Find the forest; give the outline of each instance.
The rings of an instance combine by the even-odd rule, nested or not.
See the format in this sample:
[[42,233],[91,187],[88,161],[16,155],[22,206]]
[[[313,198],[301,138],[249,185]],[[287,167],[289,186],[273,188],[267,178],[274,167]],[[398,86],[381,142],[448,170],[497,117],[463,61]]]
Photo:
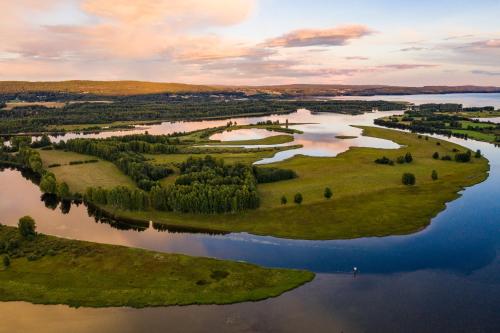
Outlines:
[[225,164],[223,160],[214,158],[208,155],[203,158],[195,158],[191,157],[179,165],[180,175],[172,185],[163,186],[159,185],[152,187],[149,193],[142,191],[121,186],[108,190],[100,188],[88,188],[85,195],[86,200],[99,205],[108,205],[122,209],[131,210],[140,210],[151,208],[162,211],[171,211],[185,213],[203,213],[208,214],[234,212],[257,208],[259,204],[259,198],[256,189],[257,183],[251,167],[242,163],[230,164]]
[[370,111],[374,108],[381,110],[399,110],[404,109],[405,105],[401,103],[381,101],[306,101],[298,100],[292,101],[284,100],[254,99],[245,100],[233,99],[194,99],[174,100],[167,103],[136,100],[117,101],[112,103],[70,103],[60,108],[35,105],[15,107],[9,110],[0,108],[0,135],[5,135],[28,132],[32,133],[47,132],[57,132],[50,129],[55,125],[94,124],[105,124],[120,121],[138,122],[143,121],[169,121],[211,118],[218,118],[254,115],[258,114],[263,115],[292,112],[301,108],[306,108],[314,112],[330,112],[356,114]]

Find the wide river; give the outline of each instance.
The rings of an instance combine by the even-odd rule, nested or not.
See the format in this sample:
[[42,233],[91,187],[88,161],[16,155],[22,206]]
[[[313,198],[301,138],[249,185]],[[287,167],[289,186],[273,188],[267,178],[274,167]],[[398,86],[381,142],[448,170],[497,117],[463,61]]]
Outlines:
[[[490,174],[487,181],[464,190],[460,198],[447,204],[446,209],[436,216],[429,227],[413,235],[333,241],[311,241],[291,240],[237,233],[218,235],[157,230],[151,225],[130,226],[116,221],[108,223],[92,217],[84,206],[61,207],[47,200],[43,201],[38,187],[18,171],[6,169],[0,172],[0,223],[15,225],[20,216],[29,215],[35,217],[40,232],[70,238],[125,245],[163,251],[247,261],[271,267],[306,268],[318,273],[314,281],[279,297],[263,301],[220,306],[192,306],[139,309],[121,308],[92,309],[37,305],[21,302],[0,303],[0,332],[28,331],[47,332],[150,332],[185,331],[304,332],[431,332],[441,331],[464,332],[500,332],[500,149],[488,143],[450,139],[473,150],[480,149],[490,162]],[[293,127],[303,130],[304,134],[296,135],[293,144],[300,143],[305,147],[278,154],[265,162],[284,159],[299,153],[316,156],[334,156],[352,146],[398,148],[393,142],[360,136],[360,131],[349,124],[371,124],[381,113],[352,116],[329,114],[314,115],[304,109],[290,115],[232,119],[242,124],[271,119],[275,120],[306,123]],[[151,126],[147,131],[158,134],[223,125],[229,120],[217,121],[166,123]],[[500,94],[489,94],[485,104],[483,94],[439,95],[447,101],[473,105],[500,105]],[[221,134],[215,139],[234,140],[265,137],[270,134],[260,131],[235,131]],[[355,276],[350,273],[355,265],[361,272]],[[338,139],[339,135],[357,136],[353,139]],[[123,135],[131,132],[116,132],[112,135]],[[102,133],[94,136],[108,136],[112,133]]]

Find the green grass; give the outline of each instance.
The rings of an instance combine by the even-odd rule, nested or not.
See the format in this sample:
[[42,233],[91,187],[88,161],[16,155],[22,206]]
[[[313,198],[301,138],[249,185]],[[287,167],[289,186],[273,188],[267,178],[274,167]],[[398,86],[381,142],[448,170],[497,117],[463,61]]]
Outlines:
[[339,136],[336,136],[336,138],[341,139],[353,139],[358,137],[356,136],[341,135],[337,135]]
[[48,165],[58,163],[62,166],[47,169],[55,174],[57,180],[66,182],[73,193],[74,192],[84,193],[87,187],[92,186],[100,186],[104,188],[109,188],[121,185],[130,186],[135,186],[134,182],[120,171],[113,163],[99,159],[99,163],[93,163],[73,165],[68,165],[72,161],[98,159],[94,157],[71,152],[67,152],[59,150],[39,150],[43,163],[45,169]]
[[471,139],[488,142],[495,142],[496,136],[495,134],[491,133],[486,133],[477,131],[469,130],[465,130],[467,129],[461,130],[453,129],[452,131],[453,133],[462,134],[467,134],[468,138]]
[[271,145],[288,143],[294,140],[293,136],[289,135],[277,135],[264,138],[251,140],[246,140],[224,141],[218,141],[209,143],[212,145]]
[[[343,239],[372,236],[381,236],[411,233],[422,229],[429,224],[432,217],[445,208],[445,203],[457,198],[459,190],[485,180],[489,166],[486,158],[474,159],[469,163],[435,160],[431,156],[436,151],[443,155],[448,154],[452,156],[454,148],[464,151],[463,147],[441,140],[419,138],[414,134],[379,128],[365,127],[363,134],[395,141],[404,147],[394,150],[354,147],[334,158],[298,156],[270,166],[292,169],[298,174],[298,178],[281,182],[258,185],[262,203],[259,209],[236,214],[214,215],[198,215],[151,211],[133,212],[112,210],[116,215],[179,226],[185,226],[224,231],[243,232],[289,238],[312,239]],[[394,159],[410,151],[415,160],[410,164],[389,166],[375,164],[374,159],[384,156]],[[406,171],[416,174],[417,186],[402,186],[401,177]],[[292,204],[293,195],[298,192],[303,193],[304,201],[301,205]],[[333,191],[333,198],[329,200],[323,199],[323,191],[328,185]],[[431,170],[437,170],[440,178],[436,181],[431,181]],[[280,204],[281,195],[287,196],[289,202],[285,207]]]
[[247,301],[254,301],[276,296],[314,279],[314,273],[300,270],[271,269],[245,263],[161,253],[126,247],[70,240],[40,234],[33,241],[21,240],[16,228],[0,226],[0,241],[19,239],[19,249],[23,251],[23,257],[11,258],[10,268],[0,268],[0,301],[23,301],[45,304],[66,304],[72,306],[100,307],[123,306],[137,307],[200,304],[224,304]]
[[489,129],[490,128],[494,128],[497,126],[494,124],[482,122],[464,121],[462,121],[460,122],[463,129],[467,129],[468,127],[469,126],[483,128]]
[[467,112],[463,112],[457,113],[460,115],[465,117],[474,118],[485,118],[500,117],[500,110],[496,110],[494,111],[487,111]]

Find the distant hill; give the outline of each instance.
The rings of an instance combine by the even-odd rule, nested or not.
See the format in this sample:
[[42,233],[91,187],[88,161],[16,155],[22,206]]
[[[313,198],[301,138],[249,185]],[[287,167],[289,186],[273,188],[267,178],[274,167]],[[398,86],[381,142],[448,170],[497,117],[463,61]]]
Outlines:
[[201,85],[195,85],[176,83],[163,83],[136,81],[84,81],[76,80],[74,81],[45,82],[9,81],[0,81],[0,94],[4,93],[41,92],[56,92],[110,96],[142,95],[147,94],[172,93],[207,92],[217,91],[212,87]]
[[425,94],[462,93],[487,93],[500,92],[500,87],[484,86],[434,86],[412,87],[398,86],[376,85],[327,85],[305,84],[295,84],[293,85],[284,85],[268,86],[252,87],[244,86],[235,88],[248,93],[261,93],[278,94],[296,96],[338,96],[347,95],[360,96],[383,95],[402,95]]
[[382,95],[429,94],[485,92],[484,93],[500,92],[500,87],[484,86],[429,86],[417,87],[374,85],[339,85],[303,84],[260,86],[246,86],[196,85],[176,83],[166,83],[135,81],[77,81],[43,82],[11,81],[0,81],[0,94],[6,94],[36,92],[87,94],[105,96],[122,96],[169,93],[206,93],[241,92],[248,95],[263,94],[294,96],[333,96],[350,95],[359,96]]

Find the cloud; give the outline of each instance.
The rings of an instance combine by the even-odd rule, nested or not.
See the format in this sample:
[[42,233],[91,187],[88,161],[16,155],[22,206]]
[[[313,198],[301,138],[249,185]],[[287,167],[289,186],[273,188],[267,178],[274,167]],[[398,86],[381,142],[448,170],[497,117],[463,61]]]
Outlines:
[[377,68],[384,69],[407,70],[413,69],[428,68],[437,67],[437,65],[433,64],[408,64],[404,63],[402,64],[389,64],[377,66]]
[[490,40],[485,40],[473,42],[466,45],[466,47],[481,49],[495,49],[499,48],[500,50],[500,39],[488,39]]
[[474,70],[470,73],[481,75],[494,76],[500,76],[500,71],[496,71],[478,70]]
[[428,48],[420,47],[405,47],[407,48],[403,48],[398,51],[404,52],[417,51],[427,50],[426,49]]
[[168,21],[175,23],[181,26],[202,24],[229,25],[238,23],[245,19],[252,11],[255,5],[255,0],[213,0],[209,1],[203,0],[157,0],[153,1],[149,0],[136,0],[132,1],[114,0],[84,0],[81,7],[86,13],[105,19],[128,24],[153,24],[164,23]]
[[348,57],[344,57],[344,59],[349,60],[369,60],[369,58],[364,56],[346,56]]
[[317,46],[335,46],[344,45],[354,39],[358,39],[364,36],[370,35],[374,33],[374,31],[363,25],[345,25],[327,29],[307,29],[295,30],[291,32],[275,38],[269,39],[264,45],[268,47],[294,47]]

